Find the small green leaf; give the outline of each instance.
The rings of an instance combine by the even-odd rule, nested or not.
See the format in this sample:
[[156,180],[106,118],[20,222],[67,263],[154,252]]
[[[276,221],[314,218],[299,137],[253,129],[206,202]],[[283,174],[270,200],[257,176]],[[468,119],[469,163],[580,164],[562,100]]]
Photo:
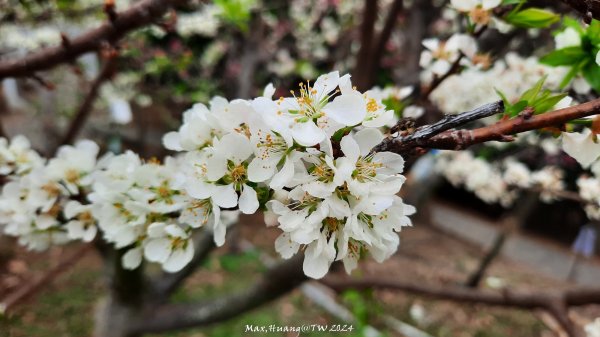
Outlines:
[[509,13],[504,19],[508,22],[518,27],[525,28],[543,28],[547,27],[556,22],[560,20],[560,16],[552,12],[545,10],[537,8],[528,8],[521,11]]
[[526,1],[524,0],[503,0],[501,4],[501,6],[504,6],[513,5],[519,4]]
[[568,95],[564,93],[556,95],[547,97],[541,100],[539,100],[534,104],[532,104],[536,114],[538,114],[546,112],[550,110],[561,100]]
[[495,88],[494,89],[497,94],[502,100],[506,109],[508,107],[511,105],[507,98],[506,97],[504,93],[503,93],[499,90]]
[[556,50],[544,56],[540,59],[540,63],[547,64],[545,65],[553,66],[572,65],[579,62],[586,57],[586,53],[584,52],[580,46],[573,46]]
[[506,114],[510,116],[510,117],[514,117],[515,116],[522,111],[528,106],[528,102],[524,100],[521,100],[511,106],[509,110],[506,110]]
[[587,81],[594,89],[596,93],[600,93],[600,66],[594,62],[590,62],[592,63],[589,63],[583,68],[582,73],[584,77]]
[[523,100],[529,102],[534,101],[540,92],[547,77],[547,75],[545,75],[539,80],[538,80],[534,86],[526,91],[521,95],[520,100]]
[[339,142],[340,142],[342,138],[350,132],[354,127],[355,126],[348,126],[350,127],[346,127],[339,130],[334,133],[331,139],[334,141]]
[[586,32],[586,34],[589,39],[592,43],[592,44],[596,45],[600,44],[600,21],[596,20],[592,20]]
[[564,89],[571,81],[574,77],[578,75],[581,69],[587,64],[589,60],[587,59],[583,59],[582,61],[570,68],[570,69],[565,76],[561,82],[559,86],[560,89]]

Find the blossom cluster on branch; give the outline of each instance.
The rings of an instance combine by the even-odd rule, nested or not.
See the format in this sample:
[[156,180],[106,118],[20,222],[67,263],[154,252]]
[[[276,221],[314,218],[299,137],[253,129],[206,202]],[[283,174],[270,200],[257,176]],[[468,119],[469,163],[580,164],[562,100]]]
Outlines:
[[318,278],[325,276],[334,260],[342,260],[348,272],[355,268],[359,258],[368,252],[378,261],[383,261],[396,251],[399,241],[397,232],[411,223],[408,217],[415,209],[404,203],[397,195],[405,179],[402,175],[404,161],[399,154],[387,152],[370,154],[370,150],[384,138],[381,128],[395,121],[394,113],[369,92],[363,93],[353,88],[349,77],[333,72],[322,76],[313,83],[302,83],[292,97],[273,98],[274,86],[267,86],[264,96],[250,100],[213,98],[208,107],[200,102],[185,112],[182,127],[164,136],[165,148],[181,152],[176,158],[165,158],[163,165],[156,160],[143,161],[136,153],[107,154],[98,158],[99,146],[88,140],[61,147],[56,156],[46,161],[36,154],[22,136],[1,144],[7,182],[0,198],[0,215],[7,234],[19,237],[20,242],[32,249],[40,250],[72,240],[93,241],[96,237],[126,251],[122,263],[125,268],[137,268],[144,259],[162,264],[164,270],[172,272],[182,269],[194,257],[192,232],[198,228],[212,230],[216,245],[224,245],[227,226],[235,222],[238,213],[252,214],[263,208],[271,225],[277,224],[283,232],[275,242],[275,249],[287,259],[303,248],[305,256],[304,271],[309,277]]

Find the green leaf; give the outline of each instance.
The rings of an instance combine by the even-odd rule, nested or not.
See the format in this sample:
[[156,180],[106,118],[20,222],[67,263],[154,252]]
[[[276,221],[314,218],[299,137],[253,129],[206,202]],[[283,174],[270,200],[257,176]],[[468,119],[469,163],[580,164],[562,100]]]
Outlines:
[[592,43],[592,44],[596,45],[600,44],[600,21],[596,20],[592,20],[586,32],[586,34],[589,39]]
[[521,100],[511,106],[508,110],[505,110],[506,114],[510,116],[510,117],[514,117],[515,116],[522,111],[528,106],[528,102],[524,100]]
[[508,22],[518,27],[525,28],[543,28],[547,27],[556,22],[560,20],[560,16],[552,12],[545,10],[537,8],[528,8],[521,11],[509,13],[504,19]]
[[582,61],[570,68],[570,69],[565,76],[561,82],[559,86],[560,89],[564,89],[571,81],[589,61],[588,59],[583,59]]
[[538,114],[546,112],[550,110],[561,100],[568,95],[566,94],[568,93],[561,93],[563,94],[552,95],[554,96],[549,96],[541,100],[539,100],[534,104],[532,104],[536,114]]
[[521,95],[520,100],[523,100],[529,102],[533,101],[538,95],[540,92],[547,77],[547,75],[545,75],[539,80],[538,80],[534,86],[526,91]]
[[354,127],[355,126],[348,126],[350,127],[346,127],[339,130],[334,133],[331,139],[334,141],[339,142],[340,142],[342,138],[350,132]]
[[503,0],[501,4],[501,6],[515,5],[518,4],[523,3],[526,1],[524,0]]
[[540,59],[540,63],[552,66],[572,65],[580,61],[586,57],[586,53],[582,49],[580,46],[574,46],[556,50],[544,56]]
[[504,93],[503,93],[499,90],[495,88],[494,89],[497,94],[502,100],[505,106],[505,108],[509,107],[511,105],[507,98],[506,97]]
[[587,81],[594,89],[596,92],[600,94],[600,66],[594,62],[590,62],[592,63],[589,63],[583,68],[582,73],[584,77]]

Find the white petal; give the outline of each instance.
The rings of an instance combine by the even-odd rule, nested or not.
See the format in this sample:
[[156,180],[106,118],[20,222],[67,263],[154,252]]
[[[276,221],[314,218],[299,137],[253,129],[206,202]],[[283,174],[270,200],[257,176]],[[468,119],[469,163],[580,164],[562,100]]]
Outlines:
[[173,224],[166,226],[164,229],[165,233],[166,233],[172,237],[184,238],[188,237],[187,233],[179,226],[174,224]]
[[268,160],[263,160],[259,158],[254,158],[248,166],[248,179],[253,182],[262,182],[267,180],[272,177],[275,172],[275,167],[276,163]]
[[596,136],[592,134],[590,129],[586,128],[580,133],[563,133],[563,150],[569,155],[575,159],[585,168],[589,167],[600,155],[600,144],[594,142]]
[[142,249],[139,247],[128,250],[122,257],[122,266],[126,269],[132,270],[138,268],[140,265],[142,261]]
[[600,67],[600,51],[599,51],[596,56],[596,62]]
[[72,239],[80,239],[84,237],[85,231],[83,225],[84,224],[80,221],[74,220],[67,223],[68,236]]
[[451,3],[453,7],[460,11],[469,11],[475,8],[479,5],[480,1],[481,0],[451,0]]
[[364,156],[368,154],[372,148],[381,142],[384,138],[383,134],[377,129],[373,128],[366,128],[359,131],[353,136],[356,141],[360,149],[360,154]]
[[77,201],[73,200],[70,200],[65,206],[64,211],[63,209],[64,214],[67,219],[70,219],[74,217],[86,209],[87,208]]
[[342,95],[337,97],[323,108],[323,112],[331,119],[346,126],[351,126],[356,125],[363,121],[366,115],[366,103],[364,97],[359,93],[354,94]]
[[213,237],[215,244],[219,247],[223,245],[225,241],[226,233],[226,224],[219,220],[220,221],[215,221],[215,223],[213,229]]
[[275,250],[280,254],[282,258],[287,259],[291,258],[295,254],[296,254],[299,248],[299,244],[291,240],[289,233],[283,232],[275,241]]
[[192,178],[186,180],[186,183],[184,187],[189,196],[196,199],[205,199],[209,197],[213,194],[214,186],[216,185],[206,183],[194,177],[190,177]]
[[313,89],[316,90],[318,95],[323,95],[329,93],[334,90],[338,86],[339,82],[339,74],[338,70],[333,72],[319,76],[313,85]]
[[213,202],[217,205],[223,208],[231,208],[237,206],[238,202],[238,196],[234,189],[233,184],[227,185],[215,185],[215,189],[212,198]]
[[449,71],[451,65],[448,61],[444,60],[436,60],[431,66],[431,70],[434,74],[441,75],[442,75]]
[[92,242],[95,237],[97,233],[98,229],[96,226],[89,226],[85,231],[85,232],[83,235],[82,240],[85,242]]
[[287,157],[282,168],[279,172],[274,175],[269,185],[273,189],[281,189],[287,185],[292,179],[294,175],[294,164],[291,158]]
[[307,122],[301,123],[295,123],[291,131],[293,137],[300,145],[307,146],[313,146],[321,142],[326,136],[325,132],[318,127],[311,121]]
[[171,241],[166,238],[160,238],[158,239],[153,239],[148,242],[144,247],[144,255],[146,259],[152,262],[157,262],[162,263],[167,260],[171,252]]
[[223,152],[218,154],[222,154],[227,160],[231,160],[236,163],[240,163],[248,158],[253,152],[251,145],[248,139],[244,136],[240,134],[236,133],[230,133],[222,137],[217,147],[219,152],[221,151]]
[[251,214],[255,213],[259,206],[259,204],[256,191],[251,187],[245,184],[244,184],[239,200],[239,208],[242,213],[247,214]]
[[404,159],[398,154],[390,152],[379,152],[374,155],[373,161],[383,163],[385,167],[389,169],[394,173],[401,173],[404,168]]
[[189,240],[185,249],[178,249],[173,251],[166,261],[162,265],[163,269],[167,272],[172,272],[170,273],[176,272],[184,268],[192,259],[194,255],[193,241]]
[[227,173],[227,158],[221,155],[217,154],[213,154],[207,158],[205,162],[206,166],[206,178],[211,181],[217,181]]
[[275,93],[276,90],[273,84],[271,83],[269,83],[265,88],[263,92],[263,97],[271,99]]
[[437,48],[438,50],[440,44],[438,39],[432,38],[428,38],[430,39],[424,39],[422,42],[422,43],[424,47],[431,51],[437,51]]
[[151,238],[161,238],[165,236],[165,230],[166,224],[162,222],[155,222],[151,224],[150,224],[147,229],[147,235]]
[[[328,247],[318,247],[323,244],[314,242],[308,246],[305,252],[305,257],[303,265],[303,269],[306,275],[310,277],[315,279],[319,279],[325,276],[329,270],[331,264],[335,258],[335,247],[333,250],[333,256],[331,256],[331,249]],[[330,242],[334,242],[334,238],[330,238]]]
[[482,3],[482,8],[488,10],[492,9],[499,6],[501,4],[502,0],[483,0]]
[[177,131],[173,131],[167,133],[163,136],[162,141],[164,147],[170,150],[177,151],[182,151],[183,149],[180,142],[180,135]]
[[347,135],[342,138],[340,143],[340,147],[346,158],[348,158],[350,162],[354,164],[358,159],[360,155],[360,151],[359,144],[355,140],[352,135]]

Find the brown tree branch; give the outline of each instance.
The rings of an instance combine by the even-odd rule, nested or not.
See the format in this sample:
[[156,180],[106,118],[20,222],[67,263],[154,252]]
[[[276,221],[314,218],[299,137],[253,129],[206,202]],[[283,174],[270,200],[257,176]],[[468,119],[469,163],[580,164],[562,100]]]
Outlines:
[[[371,152],[389,151],[405,155],[413,155],[417,149],[432,149],[463,150],[473,145],[491,141],[510,141],[514,139],[511,135],[544,128],[560,126],[572,120],[593,115],[600,114],[600,98],[589,102],[566,108],[529,117],[520,116],[510,119],[503,120],[491,125],[471,130],[464,129],[449,130],[457,125],[456,119],[449,129],[446,118],[437,123],[420,128],[412,135],[393,137],[388,137],[375,147]],[[482,119],[486,115],[488,105],[456,116],[470,116],[476,119],[478,114],[473,112],[480,111]],[[503,112],[503,107],[496,112]],[[466,122],[474,120],[467,118]]]
[[0,316],[5,314],[24,301],[42,289],[55,279],[61,274],[68,270],[91,250],[92,246],[88,244],[82,246],[74,253],[59,263],[48,271],[43,275],[27,284],[24,285],[13,293],[9,294],[4,300],[0,302]]
[[600,0],[561,0],[563,2],[571,7],[577,11],[583,16],[584,20],[588,23],[593,19],[600,20]]
[[256,308],[278,298],[294,289],[307,280],[302,267],[304,257],[303,254],[298,254],[290,259],[270,269],[253,285],[238,293],[217,298],[203,303],[187,304],[168,304],[155,308],[149,307],[144,315],[130,323],[129,334],[153,333],[183,329],[191,327],[199,327],[221,322]]
[[115,70],[117,58],[114,54],[108,56],[102,69],[97,77],[92,84],[89,91],[84,100],[71,121],[64,136],[60,142],[52,152],[52,153],[56,153],[57,149],[62,145],[71,144],[75,139],[83,127],[92,110],[93,104],[97,97],[98,97],[99,91],[103,83],[111,77]]
[[580,289],[563,292],[543,293],[537,293],[506,289],[501,292],[495,292],[462,287],[445,285],[441,286],[435,286],[405,282],[397,279],[389,280],[378,278],[364,278],[358,279],[327,277],[321,282],[338,291],[349,289],[386,289],[397,290],[437,299],[468,303],[481,304],[522,309],[540,309],[548,311],[560,324],[570,337],[582,337],[582,332],[578,330],[568,316],[567,311],[568,306],[591,304],[600,302],[600,289]]
[[373,39],[375,31],[375,23],[377,19],[378,0],[365,0],[364,5],[362,21],[360,28],[360,40],[361,42],[359,51],[357,57],[353,76],[354,80],[353,81],[356,86],[362,90],[367,88],[369,86],[368,79],[369,73],[371,69],[369,63],[371,59],[373,44]]
[[85,53],[99,50],[106,43],[113,44],[122,38],[131,31],[151,24],[162,17],[171,6],[186,1],[184,0],[143,0],[138,2],[125,11],[118,13],[114,21],[105,23],[98,27],[70,40],[68,46],[63,45],[34,52],[22,58],[0,62],[0,78],[30,76],[36,72],[49,69],[61,63],[71,62],[79,56]]
[[371,56],[370,65],[370,71],[367,82],[368,86],[372,86],[376,75],[380,67],[383,56],[387,45],[398,20],[398,17],[403,9],[403,0],[394,0],[390,8],[383,28],[375,42]]

